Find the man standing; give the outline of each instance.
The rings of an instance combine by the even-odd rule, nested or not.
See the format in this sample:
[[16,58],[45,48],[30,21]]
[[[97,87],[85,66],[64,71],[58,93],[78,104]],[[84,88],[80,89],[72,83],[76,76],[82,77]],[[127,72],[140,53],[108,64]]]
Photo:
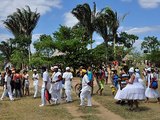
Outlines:
[[46,104],[45,93],[46,88],[47,90],[47,83],[49,83],[49,75],[46,67],[44,67],[43,80],[41,92],[41,98],[42,104],[38,106],[42,107]]
[[71,82],[73,78],[73,74],[70,72],[70,68],[68,67],[66,67],[66,71],[63,75],[63,79],[65,80],[64,86],[66,95],[67,96],[66,101],[67,102],[72,102],[71,91],[71,86],[72,86]]
[[55,102],[55,104],[60,103],[61,97],[60,92],[62,88],[62,76],[60,72],[58,70],[58,66],[54,66],[52,70],[55,72],[52,74],[51,85],[50,91],[51,95],[51,100]]
[[80,96],[81,101],[80,106],[84,106],[85,104],[85,100],[86,98],[88,102],[87,106],[92,106],[91,99],[91,82],[90,82],[88,77],[86,73],[87,71],[84,69],[82,69],[82,75],[83,79],[82,80],[82,88]]

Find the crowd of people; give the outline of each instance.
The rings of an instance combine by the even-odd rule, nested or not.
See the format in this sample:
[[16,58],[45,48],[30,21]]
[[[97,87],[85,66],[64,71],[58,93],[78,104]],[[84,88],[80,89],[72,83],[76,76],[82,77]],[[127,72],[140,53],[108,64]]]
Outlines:
[[[129,109],[132,110],[134,105],[138,108],[138,101],[144,100],[148,103],[150,98],[156,98],[160,104],[160,95],[158,91],[158,81],[159,75],[158,77],[159,72],[157,68],[153,69],[149,67],[144,69],[141,73],[138,68],[131,67],[129,70],[127,66],[125,66],[119,71],[117,66],[115,67],[101,65],[96,68],[90,67],[87,68],[82,66],[78,69],[77,76],[80,78],[81,88],[79,92],[80,102],[80,106],[92,106],[91,98],[92,98],[94,87],[96,84],[97,86],[96,94],[103,95],[103,91],[108,83],[109,77],[112,79],[110,85],[112,93],[117,104],[121,104],[122,105],[127,103],[130,107]],[[61,68],[57,66],[52,66],[50,70],[43,66],[42,82],[41,91],[41,102],[40,107],[45,106],[47,101],[51,104],[60,104],[62,99],[65,98],[65,101],[68,103],[72,102],[73,98],[72,97],[72,86],[73,74],[70,67],[66,67],[64,72]],[[39,89],[39,85],[40,77],[37,70],[33,68],[33,74],[34,75],[30,76],[25,69],[21,71],[18,69],[11,69],[11,70],[7,67],[4,73],[1,74],[1,81],[4,81],[3,91],[1,98],[2,101],[7,95],[11,101],[14,101],[14,98],[19,97],[26,96],[30,96],[30,82],[29,78],[32,78],[33,82],[34,93],[33,98],[37,98]],[[87,99],[87,104],[85,103]]]

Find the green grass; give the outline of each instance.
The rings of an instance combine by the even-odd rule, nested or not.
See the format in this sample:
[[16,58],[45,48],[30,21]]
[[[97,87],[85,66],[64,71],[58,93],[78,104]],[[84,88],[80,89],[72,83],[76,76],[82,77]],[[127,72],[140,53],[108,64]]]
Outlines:
[[100,112],[97,108],[96,106],[91,106],[93,107],[79,107],[78,110],[79,111],[85,114],[90,114],[94,115],[95,114],[99,114]]
[[40,108],[39,105],[41,103],[40,99],[33,99],[30,97],[25,97],[21,99],[15,99],[17,100],[13,101],[12,102],[7,99],[3,101],[0,101],[0,120],[54,120],[52,119],[59,120],[69,120],[74,118],[68,112],[62,105],[52,106],[50,105]]
[[146,120],[156,120],[160,119],[160,114],[159,116],[160,110],[160,104],[156,103],[157,100],[156,99],[150,100],[153,102],[146,104],[148,103],[145,103],[141,101],[139,105],[140,109],[140,111],[129,111],[129,106],[127,105],[122,106],[120,105],[115,104],[116,100],[113,99],[113,96],[111,96],[111,88],[110,90],[109,86],[106,86],[104,91],[104,95],[103,96],[99,96],[95,95],[94,98],[95,100],[101,104],[106,108],[115,113],[119,115],[127,120],[139,120],[137,119]]
[[95,115],[84,115],[86,116],[82,116],[80,117],[84,120],[100,120],[100,118]]

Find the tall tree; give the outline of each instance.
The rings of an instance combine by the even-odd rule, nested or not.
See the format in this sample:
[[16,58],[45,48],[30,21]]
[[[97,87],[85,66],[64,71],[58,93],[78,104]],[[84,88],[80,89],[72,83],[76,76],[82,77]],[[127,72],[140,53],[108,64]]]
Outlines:
[[129,48],[133,47],[133,43],[134,44],[136,40],[138,40],[139,37],[135,35],[126,33],[127,32],[122,32],[119,34],[119,38],[118,36],[115,42],[120,45],[122,45],[127,48]]
[[105,46],[106,50],[105,49],[106,56],[106,63],[108,60],[108,43],[110,39],[111,36],[110,35],[109,27],[108,18],[107,19],[106,15],[107,17],[105,9],[102,9],[101,11],[97,13],[96,18],[94,22],[95,31],[103,38],[104,42],[106,47]]
[[117,31],[119,27],[121,21],[123,21],[125,17],[127,14],[126,14],[121,17],[119,17],[117,12],[112,10],[111,8],[107,7],[105,9],[106,17],[109,28],[110,34],[112,34],[113,38],[113,46],[114,54],[114,58],[116,58],[116,46],[115,48],[116,45]]
[[[17,8],[17,11],[15,12],[11,15],[9,15],[5,21],[3,21],[7,29],[14,35],[16,44],[19,45],[19,43],[26,43],[27,45],[23,47],[27,47],[29,52],[29,61],[30,59],[30,45],[32,41],[31,42],[32,37],[32,33],[36,26],[40,17],[40,14],[36,12],[38,11],[32,12],[29,6],[26,6],[26,9],[22,8],[22,9]],[[22,47],[21,44],[20,46]]]
[[158,51],[160,48],[160,41],[158,41],[157,37],[153,36],[152,37],[150,36],[146,37],[145,37],[143,42],[141,44],[141,49],[144,50],[148,51],[148,53],[150,53],[154,51]]
[[81,4],[76,6],[77,7],[72,10],[72,14],[79,20],[80,24],[82,24],[85,28],[90,37],[91,43],[90,42],[91,48],[92,49],[93,36],[93,32],[95,31],[94,27],[94,23],[93,25],[95,19],[96,13],[96,3],[94,2],[93,12],[91,9],[89,5],[89,4],[86,3],[82,5]]
[[[84,32],[83,27],[73,28],[69,28],[64,26],[60,26],[59,30],[54,33],[53,33],[55,41],[56,47],[60,52],[65,53],[65,55],[63,55],[62,54],[61,59],[63,59],[63,64],[69,66],[73,67],[75,71],[78,67],[82,65],[86,65],[91,64],[92,57],[91,59],[90,55],[91,51],[87,49],[87,45],[89,44],[88,40],[86,40],[84,36],[83,37],[85,30]],[[59,61],[56,62],[59,63]]]

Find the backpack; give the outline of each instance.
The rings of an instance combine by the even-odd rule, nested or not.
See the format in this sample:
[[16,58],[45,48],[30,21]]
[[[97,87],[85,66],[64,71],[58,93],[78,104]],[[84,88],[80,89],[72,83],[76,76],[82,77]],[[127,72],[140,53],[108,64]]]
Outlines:
[[151,81],[152,79],[151,85],[150,83],[150,88],[155,89],[159,88],[158,87],[157,77],[156,79],[155,75],[151,80],[151,76],[150,79]]

